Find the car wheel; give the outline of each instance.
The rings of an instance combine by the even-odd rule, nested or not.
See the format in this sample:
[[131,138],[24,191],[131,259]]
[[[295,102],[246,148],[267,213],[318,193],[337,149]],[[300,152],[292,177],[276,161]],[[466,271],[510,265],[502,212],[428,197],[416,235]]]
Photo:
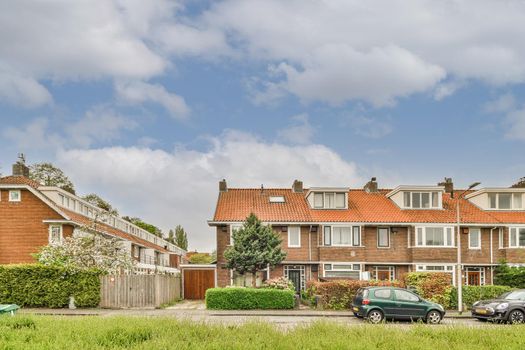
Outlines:
[[367,318],[370,323],[377,324],[382,322],[384,318],[384,314],[379,310],[377,309],[373,309],[375,310],[372,310],[368,313]]
[[442,317],[441,313],[435,310],[431,310],[427,315],[425,320],[426,320],[427,323],[434,324],[438,324],[441,322],[442,318]]
[[512,324],[520,324],[524,323],[525,319],[525,314],[520,310],[512,310],[509,315],[508,318],[508,322]]

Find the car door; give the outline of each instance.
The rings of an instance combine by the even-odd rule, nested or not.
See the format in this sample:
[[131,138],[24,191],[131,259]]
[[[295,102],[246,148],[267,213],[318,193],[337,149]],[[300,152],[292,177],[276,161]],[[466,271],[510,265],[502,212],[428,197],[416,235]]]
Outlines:
[[396,308],[395,312],[397,316],[410,318],[425,317],[426,306],[421,303],[421,299],[413,293],[406,290],[398,289],[394,289],[395,308]]
[[374,289],[374,302],[384,311],[385,315],[391,317],[396,315],[396,303],[393,298],[392,289],[386,288]]

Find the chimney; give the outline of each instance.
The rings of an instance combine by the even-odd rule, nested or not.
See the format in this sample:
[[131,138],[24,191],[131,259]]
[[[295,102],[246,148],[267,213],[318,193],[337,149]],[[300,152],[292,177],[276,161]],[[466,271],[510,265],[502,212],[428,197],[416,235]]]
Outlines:
[[302,193],[303,191],[303,182],[296,179],[293,184],[292,189],[294,193]]
[[219,182],[219,191],[222,192],[227,192],[228,188],[227,190],[227,183],[225,179],[224,179]]
[[525,188],[525,177],[523,177],[519,179],[518,182],[512,185],[511,188]]
[[452,178],[449,178],[445,177],[443,182],[438,183],[438,186],[444,186],[445,188],[445,192],[448,193],[453,197],[454,192],[454,188]]
[[364,190],[368,193],[374,193],[378,192],[378,184],[376,180],[376,177],[372,177],[370,181],[364,186]]
[[29,177],[29,168],[26,166],[25,161],[25,157],[23,153],[19,153],[18,156],[18,160],[12,167],[12,172],[13,176],[20,176]]

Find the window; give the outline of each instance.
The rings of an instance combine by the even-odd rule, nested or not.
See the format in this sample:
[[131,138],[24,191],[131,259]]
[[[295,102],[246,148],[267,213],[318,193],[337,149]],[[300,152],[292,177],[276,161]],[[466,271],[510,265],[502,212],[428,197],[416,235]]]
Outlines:
[[382,280],[391,281],[395,280],[395,267],[393,266],[373,266],[372,269],[372,279],[377,280]]
[[377,247],[383,248],[387,248],[390,247],[389,234],[389,228],[378,228],[377,237]]
[[481,249],[481,232],[480,228],[470,228],[469,231],[469,238],[468,236],[469,242],[469,249]]
[[269,202],[272,203],[285,203],[285,197],[283,196],[270,196],[269,198]]
[[500,227],[499,232],[499,249],[503,249],[504,245],[504,234],[502,229]]
[[324,264],[324,277],[331,277],[356,279],[360,279],[360,264],[341,263],[339,264]]
[[20,202],[21,200],[21,191],[19,190],[10,190],[9,193],[9,201],[12,202]]
[[403,200],[404,208],[421,209],[439,209],[440,207],[439,192],[403,192]]
[[314,195],[314,208],[319,209],[346,209],[346,197],[345,193],[323,192],[315,192]]
[[453,272],[453,266],[451,265],[417,265],[416,267],[416,271],[424,271],[443,272]]
[[360,238],[360,226],[324,226],[324,246],[360,246],[361,241]]
[[[233,285],[235,286],[246,287],[251,287],[252,285],[253,275],[250,273],[240,274],[235,271],[233,271]],[[263,284],[263,280],[264,282],[266,274],[264,271],[260,271],[256,273],[256,286],[260,288]]]
[[511,227],[509,231],[509,247],[514,248],[520,248],[525,247],[525,227]]
[[389,289],[377,289],[379,290],[375,290],[374,294],[376,298],[386,299],[390,299],[391,297],[391,290]]
[[63,238],[62,235],[62,225],[50,225],[49,230],[49,239],[48,237],[49,244],[53,245],[55,244],[59,244],[61,243]]
[[417,302],[420,300],[419,297],[412,293],[404,290],[399,290],[395,289],[394,292],[396,300],[400,301]]
[[429,247],[453,247],[453,227],[416,227],[416,234],[417,235],[416,242],[416,246]]
[[524,210],[523,203],[523,193],[488,193],[489,209],[502,210]]
[[300,247],[301,245],[301,236],[300,227],[298,226],[288,226],[288,247]]

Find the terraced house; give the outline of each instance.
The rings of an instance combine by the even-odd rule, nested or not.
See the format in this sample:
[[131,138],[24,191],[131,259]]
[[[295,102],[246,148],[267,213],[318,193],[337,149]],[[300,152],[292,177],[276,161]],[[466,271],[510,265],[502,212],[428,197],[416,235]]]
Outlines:
[[43,186],[29,178],[29,170],[21,160],[13,165],[13,175],[0,178],[0,264],[9,264],[35,262],[32,254],[37,252],[43,246],[60,242],[66,237],[83,233],[88,228],[104,236],[117,238],[121,240],[123,249],[127,249],[137,263],[135,272],[142,273],[158,272],[177,273],[185,251],[180,248],[121,218],[111,214],[60,188]]
[[297,289],[305,288],[306,281],[313,279],[349,279],[370,278],[384,280],[397,279],[409,271],[439,271],[450,273],[455,282],[458,269],[458,226],[461,251],[461,269],[463,283],[469,285],[491,284],[495,267],[502,258],[511,264],[525,264],[525,189],[522,182],[511,188],[486,188],[466,191],[454,190],[452,180],[448,179],[438,185],[420,186],[401,185],[393,189],[378,189],[377,179],[373,178],[363,188],[355,189],[343,187],[319,187],[303,188],[302,182],[296,180],[291,188],[228,188],[225,179],[219,183],[219,195],[214,217],[208,224],[216,228],[217,250],[217,278],[219,286],[251,284],[252,275],[241,276],[225,268],[224,250],[231,244],[231,233],[240,227],[247,216],[252,212],[281,235],[287,256],[282,264],[257,276],[257,284],[266,279],[284,275],[294,282]]

